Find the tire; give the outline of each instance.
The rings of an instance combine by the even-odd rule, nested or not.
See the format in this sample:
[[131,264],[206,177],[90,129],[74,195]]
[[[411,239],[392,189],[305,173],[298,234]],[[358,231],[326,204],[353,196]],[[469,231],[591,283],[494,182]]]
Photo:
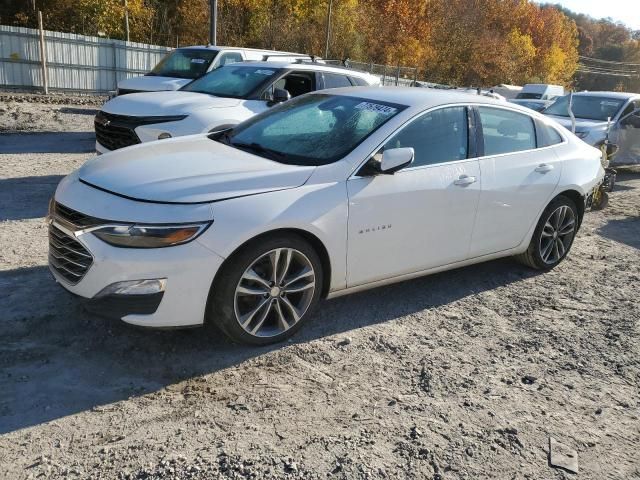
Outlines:
[[[524,253],[516,256],[517,260],[526,265],[537,270],[548,271],[556,267],[568,254],[572,245],[580,223],[577,208],[574,202],[569,198],[561,195],[555,198],[546,208],[540,218],[528,247]],[[569,229],[572,221],[572,229]]]
[[[209,319],[235,342],[257,345],[264,345],[280,342],[294,335],[307,320],[318,302],[322,293],[323,277],[322,263],[316,251],[304,238],[295,234],[276,234],[256,239],[243,246],[224,263],[212,286],[209,305]],[[273,265],[277,265],[275,275]]]

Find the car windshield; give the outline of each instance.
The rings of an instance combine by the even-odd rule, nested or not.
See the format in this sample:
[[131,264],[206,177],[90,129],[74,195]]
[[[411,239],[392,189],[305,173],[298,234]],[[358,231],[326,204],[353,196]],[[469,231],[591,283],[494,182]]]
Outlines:
[[[605,121],[609,118],[613,118],[626,101],[619,99],[609,97],[578,95],[574,95],[572,102],[572,110],[575,117],[579,118],[592,120]],[[568,104],[569,106],[569,95],[557,99],[554,103],[544,110],[544,114],[569,117]]]
[[341,95],[312,94],[295,98],[269,110],[241,124],[232,131],[221,134],[213,134],[211,138],[250,152],[282,163],[305,166],[316,166],[332,163],[342,158],[349,153],[383,124],[403,110],[406,106],[381,101]]
[[231,64],[219,68],[196,80],[181,88],[181,90],[203,93],[222,97],[245,98],[262,85],[270,81],[277,69],[272,68],[244,66],[240,66],[236,64]]
[[176,49],[163,58],[153,69],[149,75],[193,79],[197,78],[205,74],[218,52],[217,50],[201,49]]

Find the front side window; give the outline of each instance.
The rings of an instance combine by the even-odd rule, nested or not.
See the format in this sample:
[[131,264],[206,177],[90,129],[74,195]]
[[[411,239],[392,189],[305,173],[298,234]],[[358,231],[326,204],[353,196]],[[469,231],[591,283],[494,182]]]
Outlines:
[[347,87],[353,86],[352,85],[348,77],[344,75],[335,74],[331,73],[323,73],[324,83],[324,89],[334,88]]
[[297,165],[322,165],[332,163],[344,157],[381,126],[400,112],[407,106],[340,95],[314,94],[290,100],[244,122],[229,133],[216,135],[211,138],[282,163]]
[[196,80],[181,88],[181,90],[208,94],[216,96],[236,98],[246,98],[253,92],[264,84],[270,81],[278,70],[273,68],[257,67],[230,64],[219,68]]
[[[574,95],[572,101],[572,110],[575,117],[578,118],[602,121],[607,121],[608,118],[614,118],[625,102],[623,99],[588,95]],[[569,95],[559,98],[542,113],[547,114],[565,117],[569,117]]]
[[207,72],[218,51],[214,50],[196,49],[176,49],[171,52],[160,61],[153,69],[149,75],[192,79],[199,78]]
[[287,90],[290,94],[292,98],[315,90],[315,74],[312,72],[293,72],[288,74],[274,83],[273,88],[278,88]]
[[484,145],[484,154],[488,156],[528,150],[536,148],[536,139],[534,123],[532,118],[524,114],[504,109],[485,107],[478,107],[483,135]]
[[468,123],[466,106],[443,108],[427,113],[412,121],[396,134],[385,144],[385,148],[413,147],[415,154],[412,167],[466,159],[468,155]]

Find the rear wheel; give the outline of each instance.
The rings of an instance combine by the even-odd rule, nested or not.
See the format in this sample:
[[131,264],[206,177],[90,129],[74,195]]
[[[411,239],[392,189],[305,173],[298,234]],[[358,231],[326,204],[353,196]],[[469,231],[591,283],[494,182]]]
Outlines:
[[556,266],[566,257],[572,245],[578,228],[579,220],[577,208],[574,202],[567,197],[559,196],[550,203],[543,213],[535,230],[527,251],[515,257],[521,262],[533,268],[541,270],[550,270]]
[[323,274],[320,258],[308,242],[296,235],[277,235],[252,242],[233,255],[224,265],[213,286],[212,299],[212,319],[229,337],[238,342],[262,345],[281,341],[291,336],[301,327],[318,301],[322,290]]

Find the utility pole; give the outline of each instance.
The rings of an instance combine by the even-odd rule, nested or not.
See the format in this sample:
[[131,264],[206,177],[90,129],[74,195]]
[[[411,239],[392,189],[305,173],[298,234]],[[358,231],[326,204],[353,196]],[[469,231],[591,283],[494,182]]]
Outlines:
[[130,40],[129,20],[127,0],[124,0],[125,18],[125,23],[126,41],[129,42]]
[[217,45],[217,4],[217,0],[210,0],[210,33],[209,37],[210,37],[209,43],[213,46]]
[[329,0],[327,15],[326,30],[326,36],[325,55],[325,59],[328,58],[329,46],[330,40],[331,26],[331,22],[332,6],[333,0]]

